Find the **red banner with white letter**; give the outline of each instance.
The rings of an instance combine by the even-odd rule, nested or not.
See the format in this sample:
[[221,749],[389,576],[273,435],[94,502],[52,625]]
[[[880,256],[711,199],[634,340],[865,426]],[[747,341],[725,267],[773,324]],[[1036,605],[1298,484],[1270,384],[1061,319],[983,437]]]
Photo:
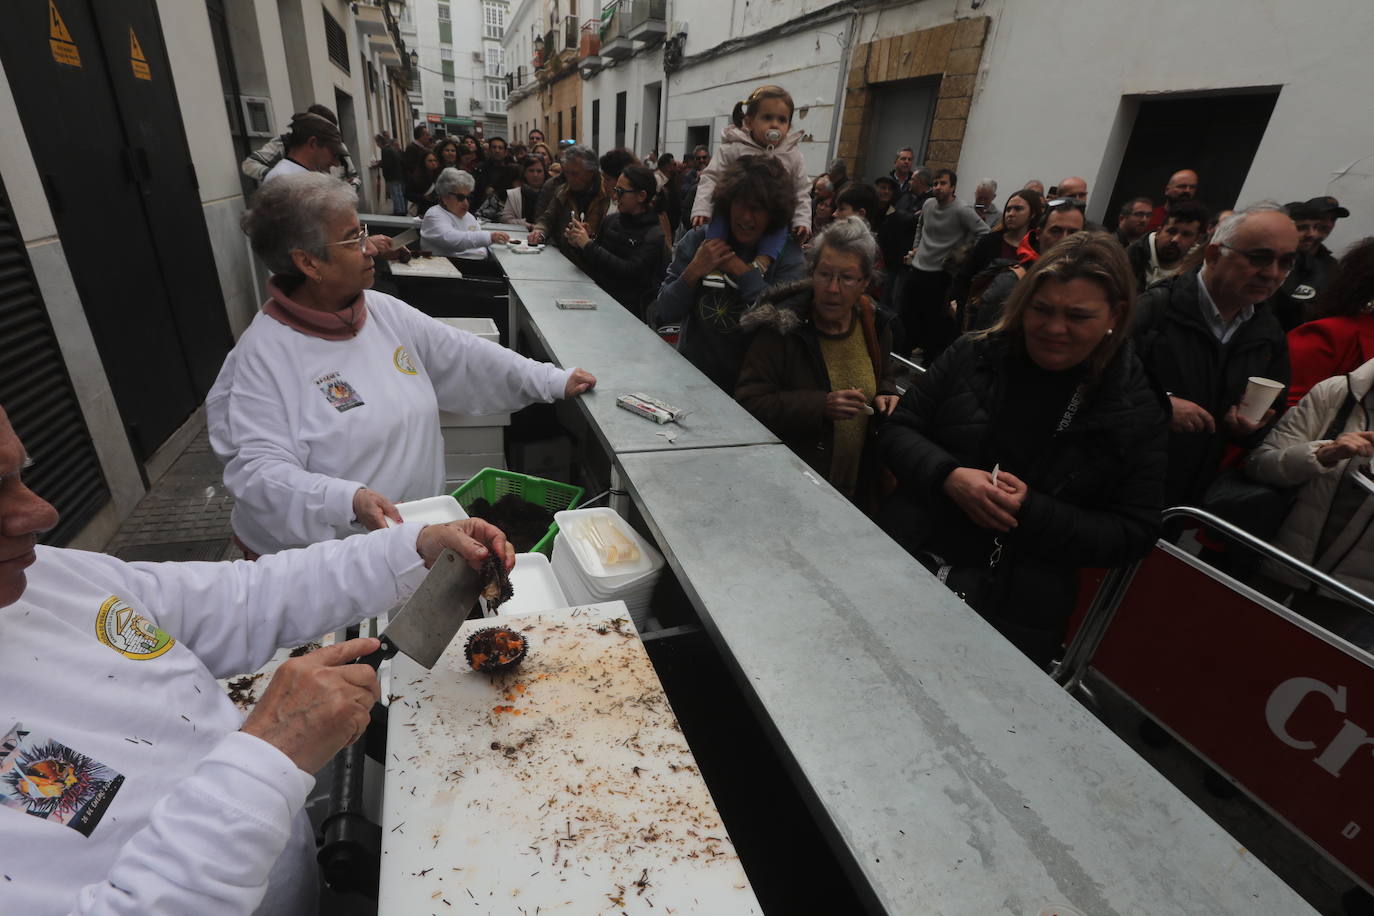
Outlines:
[[1139,566],[1091,666],[1161,723],[1368,886],[1374,883],[1374,661],[1364,654],[1321,636],[1262,598],[1235,587],[1180,551],[1160,546]]

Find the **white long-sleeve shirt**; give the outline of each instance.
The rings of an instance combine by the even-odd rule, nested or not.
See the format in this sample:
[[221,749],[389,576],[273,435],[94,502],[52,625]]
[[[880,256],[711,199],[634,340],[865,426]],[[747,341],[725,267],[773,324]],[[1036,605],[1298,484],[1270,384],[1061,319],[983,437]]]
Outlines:
[[368,317],[357,337],[337,342],[308,336],[260,312],[228,357],[206,401],[210,443],[225,465],[224,482],[235,499],[231,520],[235,533],[251,549],[261,554],[357,533],[351,500],[364,485],[397,503],[441,494],[444,481],[443,446],[437,414],[440,409],[471,415],[511,412],[536,401],[550,402],[562,396],[571,371],[538,362],[429,317],[393,297],[371,290],[365,292]]
[[239,730],[243,719],[215,678],[257,668],[279,647],[298,644],[391,607],[409,595],[425,575],[415,544],[421,525],[410,525],[279,554],[254,563],[127,563],[106,555],[40,547],[21,599],[0,609],[0,913],[203,916],[298,913],[315,902],[314,848],[303,804],[314,781],[277,748]]
[[437,204],[427,210],[422,220],[420,235],[422,249],[442,256],[472,259],[485,259],[492,241],[490,231],[482,230],[479,222],[471,212],[464,213],[462,217],[456,216],[441,205]]

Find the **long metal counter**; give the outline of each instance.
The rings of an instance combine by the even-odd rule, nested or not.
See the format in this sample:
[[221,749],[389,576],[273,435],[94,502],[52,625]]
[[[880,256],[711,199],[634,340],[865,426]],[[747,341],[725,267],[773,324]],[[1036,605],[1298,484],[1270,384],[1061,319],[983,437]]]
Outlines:
[[[496,254],[511,276],[513,321],[561,365],[579,365],[598,375],[599,391],[580,406],[678,579],[828,837],[874,912],[923,914],[1222,914],[1301,914],[1313,909],[830,487],[683,359],[584,277],[551,246],[539,255]],[[614,406],[615,394],[639,390],[695,410],[674,440],[656,435],[666,430]],[[578,312],[557,309],[554,297],[600,298],[598,310]]]

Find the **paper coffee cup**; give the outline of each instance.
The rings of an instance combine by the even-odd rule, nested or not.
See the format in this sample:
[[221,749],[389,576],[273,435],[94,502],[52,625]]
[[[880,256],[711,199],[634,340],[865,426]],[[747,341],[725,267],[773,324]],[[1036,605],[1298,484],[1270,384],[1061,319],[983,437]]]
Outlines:
[[1239,406],[1239,413],[1250,423],[1257,424],[1271,407],[1284,387],[1282,383],[1264,377],[1249,377],[1247,387]]

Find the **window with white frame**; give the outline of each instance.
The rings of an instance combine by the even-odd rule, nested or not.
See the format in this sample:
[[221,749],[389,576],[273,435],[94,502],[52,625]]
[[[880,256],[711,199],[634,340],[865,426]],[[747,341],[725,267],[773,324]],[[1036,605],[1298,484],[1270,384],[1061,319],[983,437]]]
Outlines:
[[449,89],[445,89],[443,92],[445,100],[456,100],[456,94],[455,90]]
[[500,77],[504,75],[503,60],[503,48],[499,46],[487,45],[485,49],[486,63],[485,74],[489,77]]
[[507,87],[504,82],[487,82],[487,89],[488,99],[487,106],[487,110],[494,113],[505,111],[507,96]]
[[491,2],[484,2],[483,6],[484,28],[484,37],[498,40],[502,38],[505,30],[505,23],[506,9],[504,5]]
[[450,13],[450,6],[444,2],[437,5],[438,13],[438,21],[443,22],[449,22],[451,18]]

